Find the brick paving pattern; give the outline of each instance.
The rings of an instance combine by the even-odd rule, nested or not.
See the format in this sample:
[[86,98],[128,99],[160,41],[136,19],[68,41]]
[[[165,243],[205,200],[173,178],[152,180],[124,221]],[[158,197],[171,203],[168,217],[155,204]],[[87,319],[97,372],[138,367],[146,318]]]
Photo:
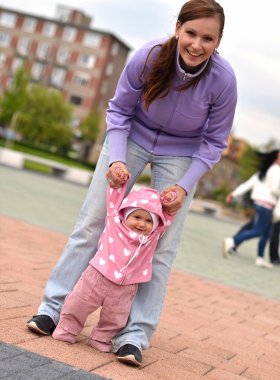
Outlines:
[[[0,249],[0,342],[0,378],[7,379],[96,379],[101,378],[115,380],[147,380],[151,379],[170,380],[200,379],[227,380],[243,379],[262,380],[280,380],[280,336],[279,267],[270,271],[253,266],[254,258],[253,246],[247,246],[248,250],[242,257],[227,261],[220,257],[219,242],[212,246],[213,234],[212,227],[217,233],[223,228],[222,234],[235,230],[237,226],[221,221],[217,221],[197,215],[192,217],[200,223],[203,219],[203,233],[194,241],[190,241],[189,249],[196,252],[197,258],[190,256],[188,265],[183,259],[184,253],[188,248],[188,238],[184,240],[170,278],[162,316],[157,330],[151,340],[151,347],[143,352],[143,365],[139,369],[126,366],[116,361],[114,354],[99,353],[87,344],[87,337],[98,316],[94,315],[89,318],[78,343],[73,345],[53,340],[51,337],[40,337],[30,332],[25,326],[26,321],[35,313],[42,296],[44,285],[67,239],[66,231],[61,233],[62,228],[54,228],[39,226],[28,217],[24,220],[23,213],[16,219],[16,211],[10,216],[6,209],[7,202],[17,192],[22,193],[22,209],[27,203],[28,195],[24,188],[14,188],[16,177],[22,172],[6,173],[6,167],[2,172],[10,175],[11,193],[3,192],[3,188],[9,188],[7,183],[1,184]],[[197,233],[190,220],[187,224],[191,233]],[[209,251],[209,255],[200,256],[200,250]],[[35,180],[30,184],[35,192]],[[37,206],[34,198],[33,215]],[[239,281],[240,286],[235,286],[235,281]],[[14,196],[14,205],[18,197]],[[38,176],[38,180],[46,181]],[[65,186],[59,182],[57,186]]]
[[[7,217],[1,217],[1,269],[0,292],[1,315],[0,320],[0,340],[13,345],[106,378],[115,379],[236,379],[240,378],[276,380],[280,379],[280,303],[251,293],[242,291],[195,276],[174,270],[170,278],[166,300],[160,324],[151,341],[151,348],[144,352],[143,366],[139,369],[130,368],[117,362],[113,354],[98,353],[88,345],[86,339],[97,316],[90,317],[78,343],[73,345],[55,341],[50,337],[38,337],[26,329],[25,322],[35,311],[40,301],[45,282],[66,241],[66,236]],[[21,364],[23,373],[25,366],[23,360]],[[45,366],[44,359],[41,365]]]

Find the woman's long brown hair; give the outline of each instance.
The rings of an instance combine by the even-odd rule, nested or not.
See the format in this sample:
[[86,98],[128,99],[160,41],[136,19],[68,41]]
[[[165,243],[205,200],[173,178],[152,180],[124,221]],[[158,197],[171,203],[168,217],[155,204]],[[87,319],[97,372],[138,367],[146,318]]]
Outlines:
[[[146,59],[142,75],[144,79],[143,96],[144,105],[147,110],[152,102],[157,98],[161,98],[167,95],[171,87],[173,78],[176,71],[176,61],[177,41],[174,35],[163,44],[154,46],[150,51]],[[182,24],[188,21],[200,18],[209,17],[214,17],[218,15],[220,19],[220,36],[222,36],[225,19],[223,8],[214,0],[189,0],[182,6],[177,20]],[[209,59],[206,68],[197,76],[183,85],[175,89],[179,91],[185,90],[191,87],[195,87],[199,82],[209,71],[211,67],[211,59]],[[154,59],[149,61],[150,56],[154,49],[159,49],[159,52]],[[148,62],[151,66],[150,70],[146,70]],[[145,71],[149,72],[145,76]]]

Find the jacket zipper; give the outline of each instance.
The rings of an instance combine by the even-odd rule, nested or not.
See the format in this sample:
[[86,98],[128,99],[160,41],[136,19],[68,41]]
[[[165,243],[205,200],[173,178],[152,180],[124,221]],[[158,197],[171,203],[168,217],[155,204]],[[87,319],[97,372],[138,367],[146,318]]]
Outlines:
[[[172,119],[178,104],[180,95],[179,91],[177,91],[177,96],[176,101],[173,108],[168,120],[166,127],[169,127],[170,123]],[[162,130],[163,126],[161,124],[160,127],[157,132],[153,142],[152,149],[151,147],[150,153],[153,154],[154,152],[155,147],[157,143],[158,137],[160,133]],[[185,73],[184,78],[185,80],[186,75]]]

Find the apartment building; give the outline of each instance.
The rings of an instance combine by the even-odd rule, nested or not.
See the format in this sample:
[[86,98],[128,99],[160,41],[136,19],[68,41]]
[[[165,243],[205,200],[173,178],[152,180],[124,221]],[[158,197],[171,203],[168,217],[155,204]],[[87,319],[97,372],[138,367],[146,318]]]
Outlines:
[[[62,92],[66,101],[74,105],[74,115],[72,124],[75,134],[79,135],[79,124],[90,110],[97,107],[104,116],[104,111],[107,107],[108,101],[113,95],[117,81],[127,59],[130,48],[112,33],[95,29],[91,27],[92,18],[81,11],[64,6],[57,6],[54,18],[48,18],[37,15],[22,12],[18,10],[0,7],[0,94],[9,86],[18,67],[24,65],[29,72],[33,82],[39,82],[48,87],[54,88]],[[103,119],[100,126],[102,131],[100,135],[100,144],[104,134],[105,123]],[[93,153],[92,162],[96,158]]]

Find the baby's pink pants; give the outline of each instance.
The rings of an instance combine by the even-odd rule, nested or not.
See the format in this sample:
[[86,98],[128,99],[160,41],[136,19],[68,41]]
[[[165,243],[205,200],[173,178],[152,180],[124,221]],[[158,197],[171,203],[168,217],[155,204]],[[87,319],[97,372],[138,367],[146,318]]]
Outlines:
[[100,351],[107,352],[111,352],[112,347],[111,340],[121,329],[125,327],[130,312],[133,299],[137,291],[137,284],[127,285],[118,285],[112,282],[105,277],[93,267],[90,264],[83,273],[81,277],[71,293],[66,297],[65,302],[61,311],[59,322],[53,334],[53,338],[71,343],[75,343],[85,324],[87,317],[93,312],[102,307],[99,320],[97,324],[93,329],[89,338],[89,344]]

